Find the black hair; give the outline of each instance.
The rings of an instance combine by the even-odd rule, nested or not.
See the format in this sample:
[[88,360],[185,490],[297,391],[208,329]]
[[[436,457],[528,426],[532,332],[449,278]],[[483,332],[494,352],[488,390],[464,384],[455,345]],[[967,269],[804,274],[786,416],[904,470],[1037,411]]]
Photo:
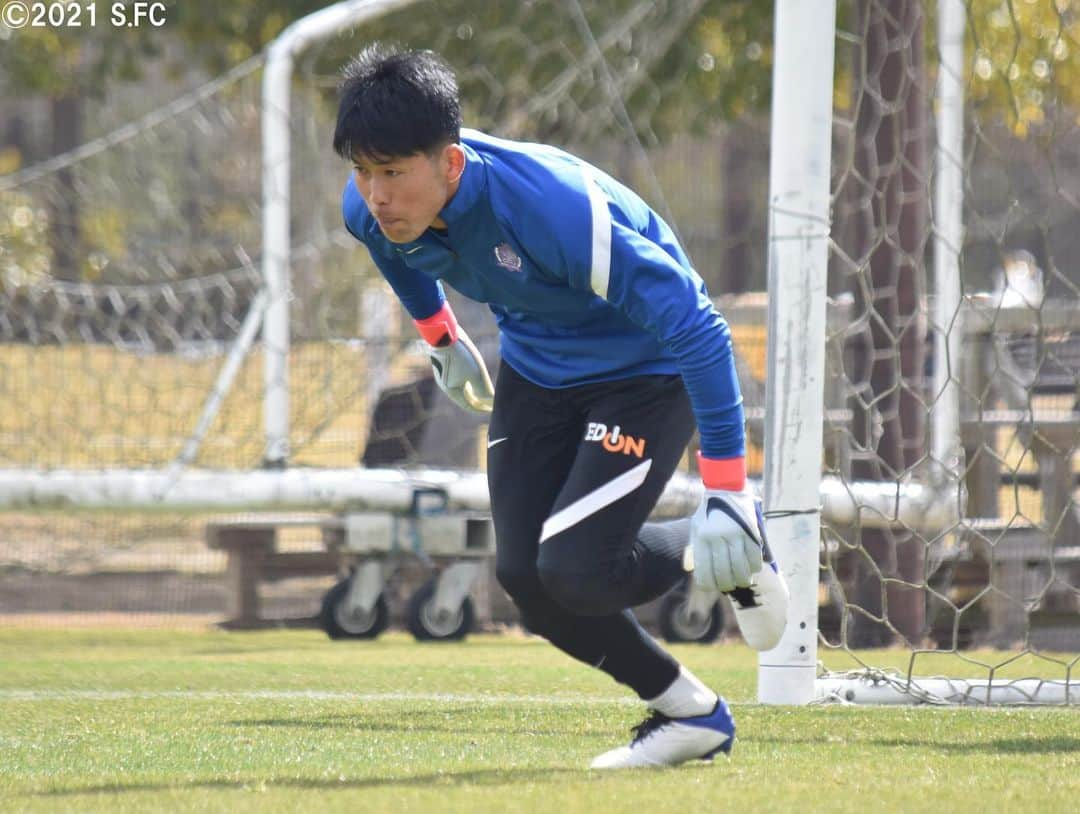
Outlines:
[[420,153],[433,154],[444,145],[460,141],[461,118],[458,87],[454,72],[440,56],[431,51],[408,51],[377,43],[366,48],[344,68],[333,145],[335,152],[349,161],[360,155],[381,158],[401,157]]

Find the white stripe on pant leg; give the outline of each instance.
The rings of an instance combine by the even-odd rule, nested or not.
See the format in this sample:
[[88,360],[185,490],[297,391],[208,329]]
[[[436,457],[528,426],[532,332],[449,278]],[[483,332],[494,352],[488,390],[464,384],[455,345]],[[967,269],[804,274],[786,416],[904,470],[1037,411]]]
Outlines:
[[651,467],[651,459],[647,459],[632,469],[618,476],[552,515],[544,522],[540,539],[541,543],[578,523],[627,495],[642,485]]

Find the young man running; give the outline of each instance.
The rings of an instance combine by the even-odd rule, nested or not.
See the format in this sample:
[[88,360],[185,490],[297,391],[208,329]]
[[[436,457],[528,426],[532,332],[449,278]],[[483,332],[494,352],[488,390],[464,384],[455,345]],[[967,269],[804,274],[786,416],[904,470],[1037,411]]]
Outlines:
[[[347,229],[365,245],[429,345],[436,380],[450,398],[467,410],[490,410],[487,468],[496,541],[496,573],[529,630],[636,691],[652,711],[630,743],[596,757],[593,768],[673,765],[731,750],[736,728],[726,702],[665,651],[642,629],[628,609],[660,596],[692,571],[702,587],[731,594],[742,633],[759,650],[775,646],[783,629],[788,595],[766,546],[759,502],[745,488],[743,412],[729,331],[668,225],[633,192],[582,160],[553,147],[502,140],[462,128],[457,83],[451,68],[434,53],[372,46],[345,69],[333,147],[355,167],[342,196]],[[698,460],[706,494],[693,519],[663,524],[645,523],[691,438],[696,422],[702,444]],[[499,327],[502,361],[496,387],[444,297],[442,282],[491,308]]]

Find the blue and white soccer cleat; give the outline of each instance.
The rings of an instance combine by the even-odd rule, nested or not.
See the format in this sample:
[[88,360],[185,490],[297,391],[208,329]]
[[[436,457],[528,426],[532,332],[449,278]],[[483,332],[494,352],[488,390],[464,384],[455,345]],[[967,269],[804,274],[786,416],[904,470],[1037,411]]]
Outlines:
[[758,651],[770,650],[778,645],[786,626],[789,598],[788,588],[766,543],[764,565],[753,577],[749,587],[735,589],[724,594],[730,598],[740,632],[748,645]]
[[758,651],[767,651],[778,645],[786,626],[789,600],[789,591],[770,548],[765,531],[765,525],[760,501],[755,501],[757,527],[761,537],[763,567],[752,576],[750,587],[738,587],[724,594],[730,598],[740,632],[748,645]]
[[[755,500],[754,510],[760,540],[762,566],[751,577],[751,584],[745,587],[736,587],[722,593],[729,599],[743,638],[754,650],[771,650],[779,644],[787,622],[787,585],[773,556],[765,532],[765,519],[761,514],[761,504]],[[711,581],[706,578],[703,585],[698,579],[693,545],[687,545],[683,553],[683,569],[694,572],[694,580],[706,591],[716,591],[711,586]]]
[[735,723],[726,702],[720,697],[714,710],[707,715],[685,718],[671,718],[654,711],[650,717],[633,729],[634,737],[630,744],[607,752],[594,759],[590,769],[608,769],[673,766],[692,760],[710,760],[718,753],[730,754],[735,737]]
[[690,543],[683,552],[683,570],[693,571],[695,583],[708,592],[721,592],[730,599],[741,634],[749,646],[758,651],[770,650],[778,645],[786,625],[790,593],[768,544],[761,502],[750,492],[728,492],[721,490],[706,490],[701,506],[691,520]]

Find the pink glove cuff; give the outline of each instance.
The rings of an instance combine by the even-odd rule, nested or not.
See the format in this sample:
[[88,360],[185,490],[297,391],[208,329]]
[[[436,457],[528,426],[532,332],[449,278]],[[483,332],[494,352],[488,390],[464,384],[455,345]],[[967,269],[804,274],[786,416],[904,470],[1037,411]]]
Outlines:
[[699,450],[697,457],[699,472],[706,488],[713,489],[739,492],[745,488],[746,480],[746,474],[745,457],[740,457],[721,459],[712,459],[704,457]]
[[458,324],[448,302],[444,302],[442,307],[434,314],[424,319],[413,321],[422,338],[426,340],[432,347],[445,347],[458,340]]

